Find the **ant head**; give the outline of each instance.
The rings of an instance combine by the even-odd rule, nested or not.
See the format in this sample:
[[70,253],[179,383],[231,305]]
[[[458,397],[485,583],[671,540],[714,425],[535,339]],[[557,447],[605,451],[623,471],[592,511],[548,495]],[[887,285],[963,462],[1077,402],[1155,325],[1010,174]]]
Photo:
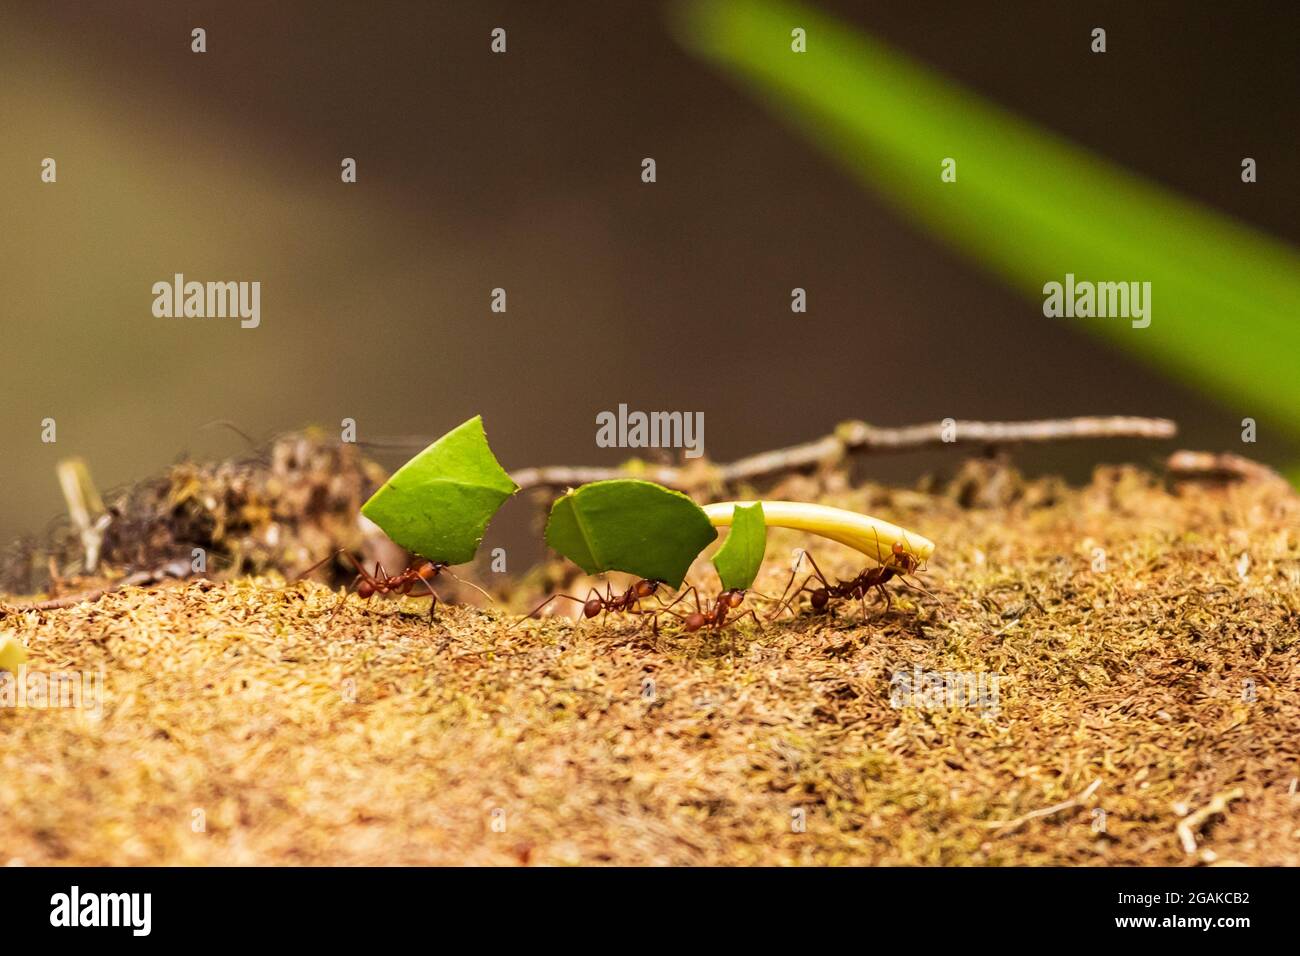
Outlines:
[[918,569],[919,563],[918,559],[906,550],[904,543],[900,541],[895,541],[891,549],[893,557],[898,565],[907,573],[911,573]]
[[357,587],[357,593],[361,598],[366,599],[370,598],[375,593],[375,587],[369,580],[362,580]]
[[697,631],[704,626],[706,619],[704,615],[697,611],[688,615],[685,620],[685,630],[689,632]]
[[636,582],[634,589],[635,593],[638,598],[647,598],[655,594],[661,582],[643,579]]
[[426,562],[420,566],[416,572],[418,577],[426,581],[436,578],[441,569],[441,565],[431,562]]
[[594,597],[587,600],[583,606],[583,613],[586,618],[591,618],[599,614],[604,606],[603,600]]
[[823,610],[827,605],[829,601],[829,592],[824,588],[818,588],[811,593],[810,602],[813,608],[818,611]]
[[732,589],[725,592],[723,596],[728,606],[732,608],[737,608],[742,604],[745,598],[745,591],[742,589]]

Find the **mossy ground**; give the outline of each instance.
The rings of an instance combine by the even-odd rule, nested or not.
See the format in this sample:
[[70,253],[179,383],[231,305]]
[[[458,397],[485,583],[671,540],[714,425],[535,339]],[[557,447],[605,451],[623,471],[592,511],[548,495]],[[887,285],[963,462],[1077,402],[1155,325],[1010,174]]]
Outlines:
[[[350,602],[331,620],[337,597],[325,587],[263,578],[126,590],[64,610],[9,612],[0,627],[28,645],[30,669],[106,671],[103,715],[25,708],[0,710],[0,860],[40,864],[1096,864],[1300,864],[1300,694],[1300,502],[1287,487],[1263,482],[1171,492],[1153,475],[1123,467],[1100,470],[1090,486],[1072,490],[1051,482],[996,490],[983,508],[960,496],[792,480],[771,497],[812,498],[881,515],[932,537],[939,549],[923,579],[933,597],[894,587],[894,607],[845,608],[835,621],[787,617],[758,631],[750,621],[719,635],[652,634],[633,623],[518,621],[505,611],[448,607],[431,628],[421,600]],[[891,674],[915,669],[1001,674],[998,709],[891,707]],[[775,534],[759,590],[781,590],[791,549],[806,543],[827,572],[859,571],[852,551]],[[1192,853],[1176,832],[1184,816],[1237,787],[1242,793],[1195,828]]]

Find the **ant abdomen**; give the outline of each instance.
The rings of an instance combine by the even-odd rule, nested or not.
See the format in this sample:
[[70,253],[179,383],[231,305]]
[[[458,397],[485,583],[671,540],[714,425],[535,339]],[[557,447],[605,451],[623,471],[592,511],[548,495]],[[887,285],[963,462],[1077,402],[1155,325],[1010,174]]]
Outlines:
[[689,632],[693,632],[698,630],[703,627],[706,622],[706,618],[704,614],[697,611],[688,615],[685,620],[685,630]]
[[820,588],[812,591],[810,598],[810,602],[814,610],[821,611],[825,609],[829,601],[829,592],[824,588]]
[[357,587],[357,594],[364,599],[368,599],[375,593],[375,589],[371,582],[363,580]]
[[586,618],[591,618],[599,614],[604,606],[604,602],[598,598],[591,598],[584,603],[583,608],[583,613]]

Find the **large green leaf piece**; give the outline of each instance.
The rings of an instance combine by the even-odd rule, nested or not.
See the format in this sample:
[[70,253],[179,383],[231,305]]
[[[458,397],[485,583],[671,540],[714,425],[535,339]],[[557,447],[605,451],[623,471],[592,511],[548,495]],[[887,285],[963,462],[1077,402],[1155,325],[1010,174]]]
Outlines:
[[591,574],[608,571],[620,571],[679,587],[693,561],[718,534],[701,508],[687,496],[644,480],[618,479],[587,484],[557,500],[552,508],[545,532],[548,545]]
[[714,556],[713,561],[724,589],[748,589],[753,583],[764,559],[766,544],[766,525],[762,503],[756,502],[749,506],[739,505],[733,510],[731,529],[723,545]]
[[377,524],[392,540],[404,548],[431,561],[461,564],[473,559],[488,524],[499,508],[518,488],[493,455],[487,441],[481,418],[477,415],[434,442],[400,468],[362,507],[362,513]]

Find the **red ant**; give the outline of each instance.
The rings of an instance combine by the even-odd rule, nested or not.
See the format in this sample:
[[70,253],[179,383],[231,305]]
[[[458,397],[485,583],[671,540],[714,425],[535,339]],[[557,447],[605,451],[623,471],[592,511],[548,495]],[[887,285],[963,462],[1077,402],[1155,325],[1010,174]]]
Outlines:
[[[696,611],[684,616],[673,614],[683,620],[685,632],[692,633],[706,627],[719,630],[726,624],[729,614],[743,603],[748,592],[744,589],[735,588],[722,591],[716,599],[701,606],[698,592],[694,586],[690,586],[674,601],[663,610],[670,612],[670,608],[684,598],[688,592],[693,593],[696,606]],[[747,616],[752,617],[762,631],[762,624],[754,610],[750,609],[737,616],[736,622]]]
[[640,601],[657,595],[658,590],[665,582],[649,579],[639,579],[619,595],[614,595],[612,585],[606,584],[606,594],[602,596],[596,588],[590,588],[586,601],[564,593],[553,595],[541,603],[513,627],[534,616],[554,600],[565,599],[581,605],[584,618],[590,619],[603,612],[602,626],[608,613],[651,614],[655,633],[658,633],[658,612],[644,611],[639,606]]
[[[376,594],[409,595],[417,584],[423,584],[431,596],[430,620],[434,619],[439,597],[430,582],[445,571],[454,578],[446,562],[417,561],[396,575],[389,575],[381,562],[376,562],[374,574],[367,572],[358,559],[345,549],[340,549],[304,571],[294,580],[299,580],[340,554],[344,555],[358,572],[349,587],[354,587],[358,596],[367,601]],[[330,616],[334,617],[346,602],[346,592]],[[490,599],[486,591],[470,582],[464,582],[478,590]]]
[[[781,604],[773,615],[773,619],[792,604],[800,593],[809,592],[812,610],[816,613],[826,612],[831,600],[858,599],[862,602],[864,618],[866,613],[866,596],[874,588],[884,597],[887,609],[892,606],[890,595],[884,585],[895,576],[906,585],[922,591],[926,590],[906,581],[905,576],[921,569],[919,560],[906,549],[903,542],[897,541],[891,546],[891,563],[867,569],[854,578],[831,584],[823,574],[810,553],[801,551],[801,559],[806,556],[815,570],[787,601],[785,597],[800,565],[797,561],[782,597]],[[820,587],[812,588],[808,586],[814,576],[820,583]]]

